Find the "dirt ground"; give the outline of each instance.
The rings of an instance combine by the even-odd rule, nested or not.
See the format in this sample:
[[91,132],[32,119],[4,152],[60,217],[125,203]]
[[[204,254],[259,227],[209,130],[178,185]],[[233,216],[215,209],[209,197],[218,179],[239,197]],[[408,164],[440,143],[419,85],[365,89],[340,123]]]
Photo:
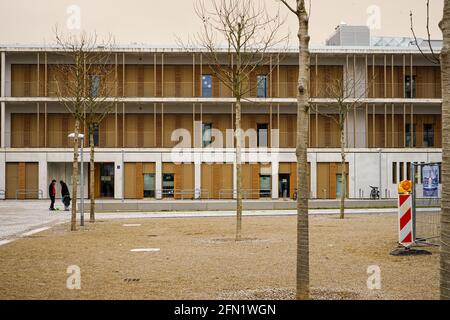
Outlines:
[[[293,299],[295,285],[296,217],[244,217],[243,226],[245,241],[237,243],[233,240],[235,224],[233,218],[149,219],[143,220],[116,220],[100,221],[76,232],[68,232],[68,225],[60,225],[44,232],[30,236],[0,247],[0,299]],[[310,274],[313,299],[438,299],[438,249],[431,248],[432,255],[424,256],[394,257],[388,254],[396,247],[396,215],[352,215],[341,221],[335,216],[310,216],[310,223]],[[81,290],[70,290],[66,289],[67,269],[72,264],[81,268]],[[366,283],[368,278],[367,267],[376,264],[381,268],[381,290],[369,290]],[[138,248],[160,248],[160,252],[130,252]],[[129,223],[142,225],[131,227],[124,227]]]

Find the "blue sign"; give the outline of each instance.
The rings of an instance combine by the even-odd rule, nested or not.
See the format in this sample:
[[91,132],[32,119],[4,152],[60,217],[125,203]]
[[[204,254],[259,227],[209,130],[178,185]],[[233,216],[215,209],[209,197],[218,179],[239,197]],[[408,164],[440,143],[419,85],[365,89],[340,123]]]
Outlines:
[[439,179],[439,166],[435,164],[433,165],[427,165],[423,166],[422,171],[423,196],[426,197],[438,197]]

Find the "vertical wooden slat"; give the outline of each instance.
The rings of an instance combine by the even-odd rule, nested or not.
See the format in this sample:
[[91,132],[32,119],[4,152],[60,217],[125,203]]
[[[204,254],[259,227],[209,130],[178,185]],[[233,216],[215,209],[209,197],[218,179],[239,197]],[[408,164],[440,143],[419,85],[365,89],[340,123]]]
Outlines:
[[373,125],[372,130],[373,130],[372,143],[372,147],[376,147],[376,139],[375,141],[376,135],[376,124],[375,120],[376,114],[375,104],[373,104],[372,109],[372,121]]
[[136,198],[139,199],[143,199],[144,197],[144,184],[143,167],[143,163],[141,162],[137,163],[136,164]]
[[365,115],[365,125],[366,131],[365,140],[366,148],[369,148],[369,131],[368,127],[369,123],[368,116],[368,105],[366,102]]
[[[25,188],[26,190],[26,166],[25,162],[20,162],[18,165],[18,189],[24,190]],[[20,194],[18,198],[21,200],[25,199],[25,195],[24,194]]]
[[404,104],[403,107],[403,146],[405,149],[406,145],[406,104]]
[[164,53],[162,53],[161,56],[161,88],[162,86],[161,93],[162,93],[161,96],[164,97]]
[[395,96],[395,92],[394,94],[395,88],[394,80],[395,82],[394,75],[394,55],[391,55],[391,97],[394,98]]
[[315,145],[317,148],[320,147],[319,142],[319,109],[319,105],[316,104],[315,106],[316,110],[315,115],[315,137],[316,145]]
[[385,102],[384,107],[384,147],[387,148],[387,105]]

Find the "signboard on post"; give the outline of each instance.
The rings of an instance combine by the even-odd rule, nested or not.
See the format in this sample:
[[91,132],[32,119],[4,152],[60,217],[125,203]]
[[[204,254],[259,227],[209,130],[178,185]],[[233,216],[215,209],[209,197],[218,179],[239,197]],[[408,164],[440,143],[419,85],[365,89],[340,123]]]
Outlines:
[[435,164],[430,164],[432,165],[427,165],[423,166],[422,171],[423,196],[429,198],[436,198],[440,195],[438,194],[439,186],[439,165]]

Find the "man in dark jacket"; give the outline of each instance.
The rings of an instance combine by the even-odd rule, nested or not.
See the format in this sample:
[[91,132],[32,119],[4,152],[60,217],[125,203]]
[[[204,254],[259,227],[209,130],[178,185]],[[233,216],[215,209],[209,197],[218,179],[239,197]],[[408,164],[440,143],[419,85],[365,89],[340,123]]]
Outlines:
[[64,205],[65,209],[65,211],[69,211],[70,201],[71,201],[69,189],[64,181],[60,181],[61,187],[61,191],[62,201]]
[[54,207],[56,194],[56,180],[52,180],[51,184],[49,186],[49,196],[51,201],[50,208],[48,208],[52,211],[56,210],[55,209]]

